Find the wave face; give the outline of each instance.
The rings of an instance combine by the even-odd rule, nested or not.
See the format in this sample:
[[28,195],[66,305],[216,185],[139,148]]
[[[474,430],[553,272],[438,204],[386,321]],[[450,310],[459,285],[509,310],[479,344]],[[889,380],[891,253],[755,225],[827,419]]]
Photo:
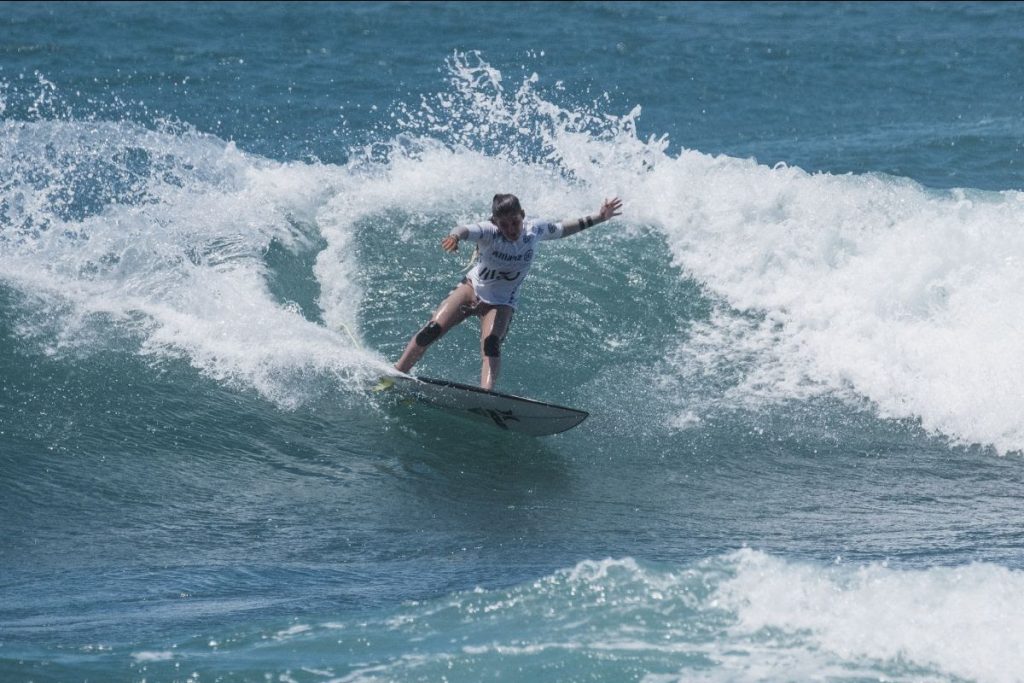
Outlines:
[[[524,680],[1018,680],[1016,596],[1021,592],[1021,419],[1024,196],[1019,183],[1019,46],[1020,5],[558,5],[524,4],[496,37],[489,5],[281,5],[114,6],[56,13],[46,5],[14,4],[0,58],[0,680],[480,680],[491,675]],[[574,220],[619,195],[624,215],[579,236],[542,245],[504,349],[501,390],[585,409],[592,415],[581,427],[548,439],[519,438],[369,390],[461,276],[470,254],[444,255],[438,241],[452,226],[482,219],[495,192],[515,192],[533,217]],[[417,369],[423,375],[476,382],[480,330],[472,320],[436,342]],[[606,40],[573,41],[581,26]]]
[[[536,74],[510,89],[495,68],[471,54],[449,60],[451,88],[416,108],[404,108],[389,127],[392,137],[343,166],[269,160],[243,153],[230,143],[186,129],[146,129],[127,123],[60,121],[5,122],[3,130],[4,221],[0,275],[28,296],[48,298],[66,313],[52,348],[74,343],[80,327],[100,314],[141,335],[140,354],[180,355],[212,378],[251,388],[287,407],[302,403],[306,375],[357,383],[385,366],[379,355],[363,350],[363,326],[376,324],[363,287],[407,287],[396,295],[409,296],[429,273],[411,260],[386,274],[384,260],[414,250],[418,262],[428,236],[412,233],[413,225],[448,225],[480,216],[493,187],[515,187],[538,216],[569,217],[593,210],[607,193],[628,198],[627,216],[553,266],[560,279],[587,280],[584,254],[609,264],[607,276],[621,279],[628,260],[650,270],[637,250],[661,249],[675,268],[623,283],[624,293],[671,311],[678,288],[699,285],[682,304],[709,310],[705,316],[679,310],[674,334],[682,342],[657,350],[685,395],[676,423],[703,419],[716,411],[828,396],[868,405],[882,419],[911,420],[955,443],[986,445],[1004,453],[1024,448],[1014,387],[1024,379],[1017,319],[1024,289],[1018,266],[1024,255],[1020,233],[1024,196],[1015,191],[930,190],[905,179],[878,175],[838,176],[685,150],[670,154],[666,138],[642,140],[635,131],[639,108],[622,117],[560,107],[533,90]],[[611,291],[602,300],[587,302],[587,314],[601,320],[629,315]],[[537,309],[562,305],[556,292],[536,295]],[[382,254],[361,253],[355,239],[380,247]],[[624,248],[632,256],[616,263],[612,254]]]

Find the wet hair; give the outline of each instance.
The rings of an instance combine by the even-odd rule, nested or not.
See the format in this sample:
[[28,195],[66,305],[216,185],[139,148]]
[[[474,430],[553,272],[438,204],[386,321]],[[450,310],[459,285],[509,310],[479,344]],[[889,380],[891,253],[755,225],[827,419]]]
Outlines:
[[509,194],[495,194],[492,203],[492,218],[514,215],[523,215],[524,213],[519,200],[515,195]]

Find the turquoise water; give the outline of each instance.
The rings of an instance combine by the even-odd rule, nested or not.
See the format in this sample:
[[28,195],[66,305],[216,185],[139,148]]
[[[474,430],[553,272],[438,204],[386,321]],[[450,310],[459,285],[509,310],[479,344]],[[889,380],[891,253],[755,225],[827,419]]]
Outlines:
[[[0,14],[0,681],[463,681],[1020,680],[1024,529],[1020,522],[1024,297],[1021,168],[1024,7],[1018,4],[52,4],[14,3]],[[532,271],[503,354],[502,390],[586,409],[592,417],[575,430],[543,440],[511,435],[367,391],[458,278],[469,254],[444,256],[437,243],[452,225],[485,217],[494,192],[515,192],[532,215],[574,219],[615,194],[626,202],[622,218],[546,248]],[[480,367],[473,321],[438,342],[417,371],[472,383]]]

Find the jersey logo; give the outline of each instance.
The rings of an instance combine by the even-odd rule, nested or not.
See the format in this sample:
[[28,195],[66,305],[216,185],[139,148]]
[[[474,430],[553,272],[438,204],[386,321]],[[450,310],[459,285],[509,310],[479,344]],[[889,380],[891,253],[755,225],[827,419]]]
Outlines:
[[[515,261],[519,261],[523,260],[523,255],[512,255],[506,254],[496,249],[491,252],[491,257],[510,262]],[[528,253],[532,254],[532,250]]]
[[514,281],[519,278],[520,272],[518,271],[499,271],[495,269],[489,269],[485,267],[481,267],[477,277],[484,281],[490,281],[500,279],[508,281]]

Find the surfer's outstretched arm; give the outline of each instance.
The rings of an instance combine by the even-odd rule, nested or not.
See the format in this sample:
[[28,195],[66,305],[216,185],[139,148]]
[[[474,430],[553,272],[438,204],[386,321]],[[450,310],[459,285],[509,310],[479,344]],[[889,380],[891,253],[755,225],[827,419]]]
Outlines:
[[562,238],[568,237],[594,225],[607,221],[616,216],[621,215],[622,202],[618,197],[611,199],[606,199],[597,214],[561,221],[563,228]]

